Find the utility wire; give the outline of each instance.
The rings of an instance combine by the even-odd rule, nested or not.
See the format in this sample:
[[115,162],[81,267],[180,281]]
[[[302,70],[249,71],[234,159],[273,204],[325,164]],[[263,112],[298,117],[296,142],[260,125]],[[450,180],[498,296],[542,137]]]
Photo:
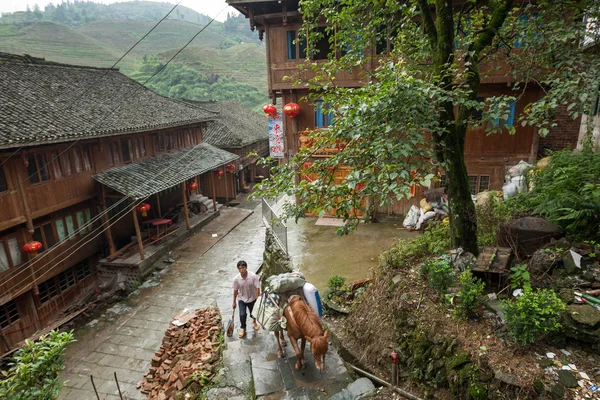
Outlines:
[[[181,1],[180,1],[160,20],[141,38],[122,55],[101,77],[97,77],[92,83],[82,94],[69,104],[67,108],[64,109],[60,112],[65,112],[69,110],[93,88],[98,83],[100,79],[105,77],[109,72],[110,70],[115,68],[117,64],[121,61],[142,41],[152,32],[157,28],[159,24],[163,22],[175,9],[179,5]],[[25,142],[5,159],[0,162],[0,167],[6,163],[9,159],[25,147],[29,142]],[[38,134],[43,132],[41,130]]]
[[[151,76],[138,87],[134,90],[133,94],[137,93],[140,89],[145,87],[148,82],[165,69],[168,64],[178,55],[201,33],[212,24],[220,13],[228,7],[226,6],[213,18],[196,33],[192,38],[163,65]],[[74,141],[65,149],[57,154],[40,169],[45,168],[67,151],[83,138],[79,138]],[[97,123],[87,130],[91,131],[102,121],[103,121],[111,115],[124,104],[126,99],[123,99],[112,111],[98,120]],[[38,173],[37,171],[18,183],[19,185]]]
[[[220,12],[191,38],[188,42],[155,73],[145,81],[142,85],[142,87],[159,73],[179,54],[201,33],[207,28],[226,7],[224,7]],[[12,291],[15,288],[33,275],[29,275],[28,277],[13,286],[8,292]],[[56,156],[51,162],[58,158],[62,154],[70,148],[75,142],[68,147]],[[107,228],[105,228],[93,238],[87,241],[84,245],[88,243],[96,237],[100,235]],[[58,247],[53,247],[55,248],[49,249],[42,254],[48,255],[52,251]],[[107,209],[95,217],[99,218],[109,211]],[[65,260],[76,251],[81,248],[81,246],[72,252],[65,258],[61,262]],[[161,175],[169,169],[172,166],[170,165],[166,169],[159,174],[156,175],[157,177]],[[180,160],[189,154],[184,154],[180,159],[176,160],[172,164],[174,165]],[[146,199],[141,199],[133,208],[142,203]],[[80,233],[82,229],[77,229],[79,230],[71,235],[74,236],[79,233]],[[74,246],[71,246],[70,248],[64,251],[57,257],[59,257]],[[127,196],[126,196],[113,206],[127,199]],[[123,102],[122,102],[110,113],[112,114]],[[19,267],[19,271],[24,271],[27,269]],[[35,263],[34,259],[28,261],[34,261],[31,264],[32,267]],[[124,217],[126,214],[118,218],[117,221]],[[193,147],[195,148],[198,147],[201,143]],[[110,224],[108,228],[113,225],[116,221],[112,224]],[[48,262],[44,267],[49,264]],[[45,165],[46,167],[49,163]],[[31,177],[30,175],[27,179]],[[36,276],[36,281],[38,278]],[[138,88],[136,91],[140,89]]]

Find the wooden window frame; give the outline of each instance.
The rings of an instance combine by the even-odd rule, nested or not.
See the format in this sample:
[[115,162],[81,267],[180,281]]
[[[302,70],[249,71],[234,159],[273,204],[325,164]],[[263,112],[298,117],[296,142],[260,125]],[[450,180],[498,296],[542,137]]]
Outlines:
[[[472,175],[468,175],[468,179],[475,178],[475,187],[471,187],[470,182],[469,183],[471,195],[475,195],[485,190],[489,190],[491,183],[491,175],[483,174],[476,174]],[[481,187],[481,183],[482,178],[487,178],[488,182],[487,183],[487,188],[482,190]]]
[[315,128],[329,128],[332,124],[333,112],[326,112],[331,108],[328,104],[321,99],[319,99],[314,102]]
[[12,256],[8,242],[12,239],[16,239],[17,243],[18,250],[21,251],[21,247],[23,243],[19,239],[18,233],[13,233],[0,238],[0,246],[3,246],[7,259],[8,263],[8,267],[5,271],[0,271],[0,274],[18,266],[23,262],[23,258],[21,253],[21,259],[19,263],[15,263]]
[[[119,140],[119,148],[121,157],[123,164],[129,164],[133,162],[135,158],[134,159],[133,143],[132,139],[128,138],[124,138]],[[127,152],[126,150],[124,145],[127,145]],[[128,157],[128,159],[125,158],[126,154]]]
[[154,146],[154,150],[155,154],[161,154],[165,152],[166,148],[164,138],[162,133],[156,133],[153,138]]
[[[19,313],[17,304],[14,299],[5,303],[0,306],[0,314],[3,316],[0,319],[0,330],[5,329],[17,322],[21,318]],[[14,317],[16,313],[16,319]]]
[[[302,60],[307,58],[307,46],[306,39],[300,40],[299,35],[299,29],[287,29],[286,32],[286,59],[289,61]],[[290,34],[293,32],[293,39]]]
[[[109,165],[113,166],[117,166],[121,164],[121,160],[120,147],[119,142],[115,141],[107,142],[105,146],[106,148],[106,158]],[[116,153],[116,158],[115,156]]]
[[6,192],[10,190],[10,186],[9,181],[7,178],[7,174],[5,172],[4,165],[0,165],[0,193]]
[[[27,155],[27,159],[28,165],[27,169],[28,179],[30,185],[36,185],[45,183],[51,180],[51,176],[50,171],[48,167],[50,165],[47,160],[47,155],[42,152],[37,153],[31,153]],[[36,170],[37,182],[31,182],[31,176],[35,175],[29,173],[29,168],[32,164],[30,158],[32,158],[34,162],[34,166]],[[47,179],[43,179],[42,171],[45,170]],[[44,158],[43,160],[40,160],[40,156]],[[39,164],[43,164],[41,168]]]

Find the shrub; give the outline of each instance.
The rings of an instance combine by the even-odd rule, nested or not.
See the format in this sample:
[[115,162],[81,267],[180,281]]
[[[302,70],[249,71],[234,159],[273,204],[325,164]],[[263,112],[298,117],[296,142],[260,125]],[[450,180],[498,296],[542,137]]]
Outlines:
[[600,237],[600,184],[599,180],[600,172],[600,152],[584,151],[574,151],[566,150],[555,153],[547,167],[534,176],[534,188],[527,198],[529,205],[540,215],[564,229],[568,235],[578,238],[589,238]]
[[25,345],[17,351],[8,370],[1,372],[5,379],[0,380],[0,398],[15,400],[45,400],[58,398],[61,389],[65,384],[59,380],[58,373],[64,366],[64,351],[67,345],[75,340],[71,332],[64,332],[52,331],[48,334],[41,337],[39,341],[26,340]]
[[331,292],[336,292],[341,291],[345,283],[346,278],[337,275],[333,275],[335,276],[330,277],[327,284],[328,287]]
[[470,270],[466,270],[460,275],[459,280],[461,287],[459,291],[455,312],[458,315],[466,317],[477,314],[478,307],[482,302],[485,285],[479,278],[476,278]]
[[439,223],[429,228],[427,228],[425,232],[411,241],[401,240],[389,250],[383,253],[380,257],[380,262],[382,266],[393,268],[408,268],[417,263],[423,258],[432,254],[439,254],[449,249],[451,245],[449,224]]
[[501,305],[505,315],[509,334],[516,342],[524,344],[535,342],[538,336],[557,331],[562,327],[559,321],[559,316],[566,308],[565,303],[558,297],[554,291],[547,289],[534,290],[526,288],[523,294],[515,299],[502,301]]
[[509,277],[511,284],[511,289],[524,288],[531,288],[530,281],[530,274],[526,269],[528,265],[518,265],[510,268],[512,272]]
[[446,290],[454,284],[454,271],[448,260],[440,259],[435,260],[427,260],[421,267],[421,271],[422,275],[428,278],[429,286],[435,290],[441,297],[446,291]]
[[513,210],[510,203],[501,202],[497,191],[490,191],[486,202],[480,206],[477,206],[477,230],[478,246],[493,246],[497,245],[497,237],[501,225],[511,219],[513,212]]

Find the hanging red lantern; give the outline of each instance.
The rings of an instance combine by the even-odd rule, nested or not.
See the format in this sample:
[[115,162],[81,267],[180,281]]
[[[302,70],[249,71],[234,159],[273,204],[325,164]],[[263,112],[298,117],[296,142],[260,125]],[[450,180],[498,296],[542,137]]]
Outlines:
[[198,185],[196,182],[192,182],[187,184],[187,189],[191,191],[192,191],[196,189],[197,189]]
[[143,203],[139,205],[138,205],[136,209],[137,209],[138,213],[139,211],[142,215],[142,217],[146,217],[147,215],[147,213],[150,209],[151,208],[149,204],[147,203]]
[[287,103],[283,108],[283,113],[289,117],[293,120],[300,112],[300,107],[298,104],[294,103]]
[[220,169],[216,171],[216,172],[218,179],[222,179],[220,178],[223,177],[225,173],[223,170]]
[[226,169],[231,173],[233,173],[234,172],[236,167],[235,166],[234,164],[228,164],[227,166],[226,164]]
[[36,257],[38,253],[42,248],[43,247],[42,243],[41,243],[37,241],[30,241],[23,246],[23,250],[30,255],[31,258]]
[[263,106],[262,111],[267,115],[265,116],[270,117],[276,114],[277,112],[277,110],[275,106],[271,104],[266,104],[268,105]]

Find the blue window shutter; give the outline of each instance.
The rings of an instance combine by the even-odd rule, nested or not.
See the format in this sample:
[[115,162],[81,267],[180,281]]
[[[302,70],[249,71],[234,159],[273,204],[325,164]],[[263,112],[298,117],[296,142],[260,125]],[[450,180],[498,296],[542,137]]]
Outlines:
[[324,127],[323,108],[323,102],[322,100],[318,100],[316,101],[315,102],[315,127]]
[[507,126],[513,126],[514,124],[516,109],[516,103],[515,101],[511,101],[508,107],[509,115],[507,120],[506,123]]
[[287,31],[287,56],[288,60],[296,59],[296,46],[294,43],[295,37],[296,39],[296,34],[295,30],[289,30],[291,31]]
[[326,124],[328,127],[333,125],[333,112],[331,112],[331,106],[328,104],[325,105],[326,113]]
[[[523,15],[519,16],[518,21],[518,26],[522,29],[526,28],[526,27],[528,23],[528,15]],[[523,46],[524,42],[524,38],[519,35],[516,35],[514,44],[514,48],[520,48]]]

